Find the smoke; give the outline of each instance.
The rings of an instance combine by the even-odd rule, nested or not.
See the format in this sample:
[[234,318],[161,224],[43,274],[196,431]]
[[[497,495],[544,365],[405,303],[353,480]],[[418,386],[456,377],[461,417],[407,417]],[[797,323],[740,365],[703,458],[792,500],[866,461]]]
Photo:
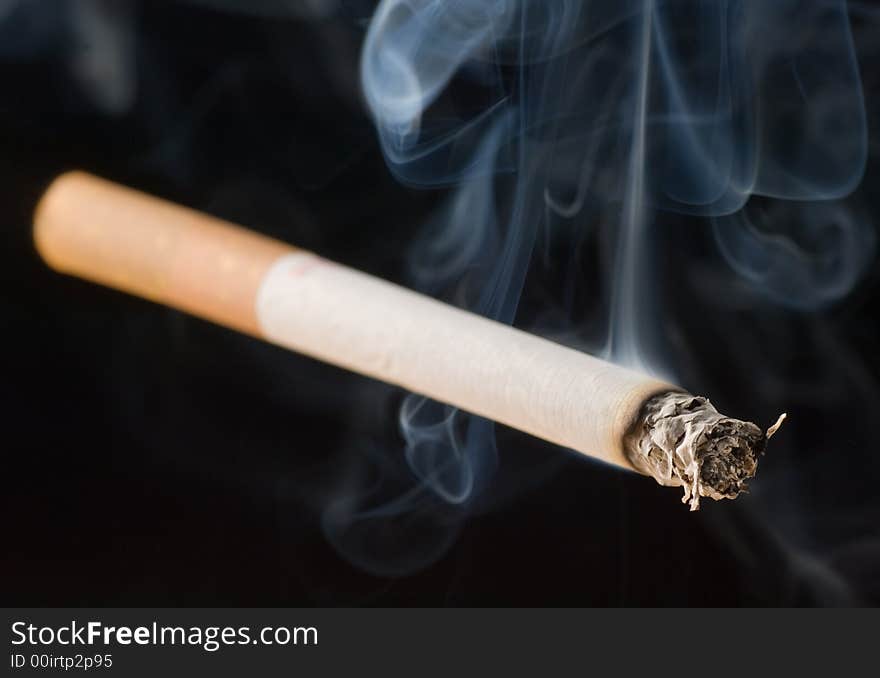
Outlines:
[[127,113],[134,102],[136,85],[134,24],[135,4],[133,0],[73,0],[48,6],[44,3],[25,2],[21,0],[1,0],[0,5],[0,57],[25,61],[36,56],[51,56],[63,63],[86,100],[104,115],[118,116]]
[[802,310],[822,308],[846,296],[874,261],[875,233],[865,213],[855,214],[848,205],[835,201],[815,203],[771,201],[764,204],[754,200],[738,212],[713,219],[713,232],[720,251],[731,268],[758,294],[765,295],[780,305]]
[[[805,322],[828,341],[819,313],[850,294],[874,261],[875,233],[868,209],[851,196],[865,172],[868,151],[866,109],[847,4],[828,0],[702,0],[601,2],[517,0],[381,0],[369,25],[360,63],[363,92],[391,172],[407,186],[448,189],[446,204],[423,229],[410,257],[410,282],[417,288],[497,320],[549,334],[622,363],[698,388],[713,385],[681,332],[702,330],[698,316],[714,323],[718,355],[733,355],[742,370],[758,370],[749,387],[765,420],[784,408],[821,407],[820,391],[843,377],[832,364],[850,354],[844,349],[817,346],[808,355],[831,358],[814,374],[815,388],[791,382],[791,369],[772,358],[798,345],[790,326]],[[419,482],[417,503],[404,493],[391,502],[333,512],[335,526],[414,515],[433,494],[435,514],[450,505],[450,533],[490,481],[498,460],[492,423],[411,394],[399,408],[406,460]],[[812,520],[808,504],[792,489],[809,477],[803,458],[796,474],[764,472],[748,510],[778,541],[793,567],[810,561],[810,581],[834,568],[820,558],[804,555],[818,544],[807,528],[795,539],[790,527]],[[684,258],[695,240],[714,238],[714,255],[693,254],[727,266],[689,277],[657,275],[672,241]],[[814,315],[784,316],[766,332],[773,346],[761,348],[758,333],[723,327],[738,310],[768,308]],[[565,272],[565,301],[545,297],[524,312],[521,305],[527,275],[549,270]],[[383,559],[363,538],[344,540],[341,527],[331,537],[342,554],[369,568]],[[605,244],[587,277],[576,258],[586,237]],[[827,411],[839,416],[857,391],[840,382]],[[861,404],[877,400],[871,379],[862,379]],[[837,574],[823,578],[832,591],[845,589]],[[597,311],[579,309],[573,300],[587,296]],[[438,557],[450,540],[438,539],[429,555]],[[718,531],[734,542],[736,529],[727,522]],[[800,438],[796,416],[788,430],[789,441]],[[821,472],[836,492],[840,489],[835,473]],[[843,449],[815,455],[822,464]],[[862,469],[878,480],[873,462]],[[724,384],[711,391],[725,399]]]
[[117,115],[128,112],[135,98],[133,4],[128,0],[78,0],[69,5],[72,17],[73,37],[72,44],[71,69],[73,74],[92,101],[105,113]]

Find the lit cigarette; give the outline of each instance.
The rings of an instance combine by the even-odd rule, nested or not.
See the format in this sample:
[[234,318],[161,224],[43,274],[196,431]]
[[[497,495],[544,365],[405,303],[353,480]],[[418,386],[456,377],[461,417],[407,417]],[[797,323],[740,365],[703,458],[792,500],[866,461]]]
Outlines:
[[55,269],[167,305],[332,364],[411,390],[609,463],[648,474],[664,485],[684,486],[684,499],[696,510],[700,497],[735,498],[753,475],[768,436],[756,425],[722,416],[705,398],[692,396],[671,385],[443,303],[201,213],[75,171],[57,178],[39,202],[35,216],[35,243],[43,259]]

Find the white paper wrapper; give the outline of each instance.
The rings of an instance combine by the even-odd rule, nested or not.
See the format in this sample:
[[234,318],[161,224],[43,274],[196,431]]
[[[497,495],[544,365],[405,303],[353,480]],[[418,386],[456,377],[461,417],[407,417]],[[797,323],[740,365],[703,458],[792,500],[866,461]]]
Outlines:
[[623,450],[624,433],[632,425],[647,397],[673,387],[585,354],[451,306],[305,252],[295,252],[277,259],[265,276],[256,296],[256,314],[263,336],[275,344],[402,387],[619,466],[630,467]]

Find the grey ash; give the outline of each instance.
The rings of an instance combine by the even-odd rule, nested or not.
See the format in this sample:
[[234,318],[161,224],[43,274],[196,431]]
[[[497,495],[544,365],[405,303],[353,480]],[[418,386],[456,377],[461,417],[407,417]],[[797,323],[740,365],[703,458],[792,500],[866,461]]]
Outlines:
[[765,450],[767,434],[755,424],[721,415],[706,398],[679,392],[667,392],[652,397],[645,403],[640,416],[627,437],[626,449],[629,460],[637,470],[653,477],[662,485],[684,487],[683,502],[690,503],[691,510],[697,510],[702,495],[715,499],[734,498],[747,490],[747,483],[755,474],[759,457]]

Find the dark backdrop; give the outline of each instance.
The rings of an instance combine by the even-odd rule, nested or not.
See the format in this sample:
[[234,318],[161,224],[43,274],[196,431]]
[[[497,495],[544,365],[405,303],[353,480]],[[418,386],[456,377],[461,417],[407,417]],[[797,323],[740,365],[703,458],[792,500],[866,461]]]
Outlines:
[[[341,550],[325,537],[325,510],[373,467],[363,461],[402,454],[395,413],[402,393],[149,303],[52,273],[35,257],[29,220],[40,191],[60,171],[78,167],[238,222],[390,279],[401,280],[407,247],[443,193],[402,188],[388,173],[357,90],[357,58],[370,3],[348,3],[334,16],[316,22],[290,12],[269,16],[238,14],[196,4],[149,2],[128,14],[105,6],[103,24],[84,30],[64,8],[26,2],[0,19],[0,220],[0,323],[3,329],[0,356],[3,604],[25,605],[659,605],[836,603],[878,600],[877,488],[865,482],[854,498],[840,482],[823,492],[823,464],[845,465],[848,461],[815,456],[814,440],[851,436],[839,454],[874,456],[869,437],[847,432],[848,391],[825,407],[810,385],[855,370],[872,385],[877,375],[878,276],[874,270],[849,299],[819,313],[790,315],[764,306],[745,318],[717,308],[711,298],[691,321],[677,313],[692,386],[711,387],[726,410],[764,420],[769,415],[750,398],[750,378],[710,338],[746,321],[762,328],[757,350],[787,362],[779,399],[799,421],[764,463],[770,478],[799,474],[796,506],[855,504],[856,523],[847,518],[855,552],[836,549],[844,529],[823,517],[808,537],[789,535],[771,511],[792,504],[747,498],[736,504],[707,502],[700,514],[689,514],[673,492],[510,431],[499,431],[500,467],[495,481],[477,503],[444,516],[423,555],[392,573]],[[695,272],[711,280],[719,264],[698,228],[681,235],[672,225],[658,253],[672,282]],[[860,358],[857,368],[824,361],[820,337],[830,332]],[[667,257],[699,252],[702,263],[690,269]],[[862,427],[877,410],[858,394]],[[403,540],[419,539],[409,526],[398,533]]]

